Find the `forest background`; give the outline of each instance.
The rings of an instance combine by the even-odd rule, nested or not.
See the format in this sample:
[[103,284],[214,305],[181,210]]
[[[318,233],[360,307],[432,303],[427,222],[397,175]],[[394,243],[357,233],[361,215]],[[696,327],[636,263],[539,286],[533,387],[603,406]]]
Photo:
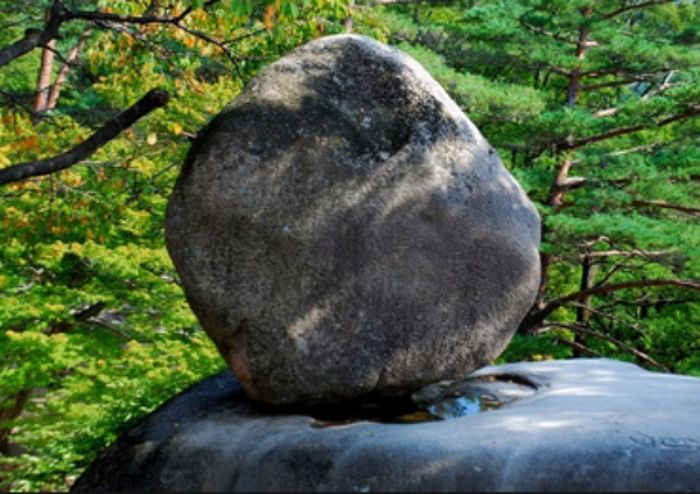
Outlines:
[[189,309],[163,243],[164,207],[192,138],[264,67],[300,44],[324,35],[352,31],[394,45],[419,60],[473,120],[535,202],[543,218],[542,283],[538,299],[499,362],[606,355],[652,369],[700,376],[700,77],[700,4],[692,0],[302,0],[24,0],[0,0],[0,421],[0,487],[4,490],[66,490],[97,453],[121,432],[177,392],[225,366]]

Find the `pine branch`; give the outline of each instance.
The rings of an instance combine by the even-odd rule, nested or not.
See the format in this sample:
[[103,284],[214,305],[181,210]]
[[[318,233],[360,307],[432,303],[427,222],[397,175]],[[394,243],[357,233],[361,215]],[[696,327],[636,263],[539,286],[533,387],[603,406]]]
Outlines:
[[632,204],[636,206],[644,206],[655,207],[665,209],[669,209],[693,215],[697,215],[700,214],[700,208],[668,203],[664,201],[656,200],[633,200]]
[[[637,324],[633,324],[623,320],[599,309],[590,306],[586,306],[587,310],[595,316],[606,319],[612,322],[618,326],[623,326],[639,334],[644,334],[644,329],[640,328]],[[577,306],[582,305],[578,303],[575,303],[572,305]]]
[[16,164],[0,170],[0,185],[2,185],[32,177],[50,174],[67,168],[88,157],[142,117],[154,110],[167,104],[169,97],[168,93],[161,89],[153,89],[133,105],[108,122],[86,140],[63,154],[47,159],[31,162]]
[[612,250],[587,252],[581,254],[570,256],[552,256],[552,262],[571,261],[581,261],[587,259],[598,259],[602,258],[606,259],[612,257],[639,257],[647,259],[651,259],[665,257],[673,253],[673,250],[647,251],[639,249],[635,249],[628,251],[613,249]]
[[627,68],[618,66],[594,69],[581,72],[582,77],[598,78],[613,75],[622,75],[626,77],[637,78],[642,79],[636,82],[642,82],[646,80],[645,78],[651,77],[660,73],[666,73],[674,69],[667,67],[661,67],[651,72],[643,74],[634,74],[633,71]]
[[566,340],[562,338],[554,338],[559,343],[569,346],[578,351],[595,357],[600,357],[601,359],[604,355],[581,344],[577,342],[573,341]]
[[593,119],[594,118],[603,118],[617,114],[619,112],[619,108],[615,107],[611,107],[605,109],[599,110],[592,114]]
[[661,369],[667,372],[671,370],[647,354],[638,350],[616,338],[601,332],[593,330],[578,324],[555,323],[551,323],[544,326],[542,331],[537,332],[540,333],[546,332],[547,328],[551,328],[560,327],[565,329],[569,329],[577,333],[601,339],[609,342],[626,352],[635,356],[641,360]]
[[[579,41],[563,36],[558,33],[552,32],[537,26],[531,24],[526,21],[521,17],[517,19],[521,25],[532,32],[536,34],[542,35],[568,44],[577,45],[579,44]],[[599,46],[597,42],[592,40],[588,40],[584,42],[586,47],[592,47]]]
[[649,280],[642,280],[603,285],[597,285],[589,289],[575,292],[553,300],[545,304],[542,308],[530,313],[522,322],[519,331],[525,334],[533,334],[543,321],[556,310],[572,302],[577,302],[592,296],[602,295],[626,289],[665,286],[673,286],[687,289],[700,291],[700,283],[692,281],[668,279],[653,279]]
[[603,278],[599,280],[595,286],[602,286],[606,284],[616,273],[623,269],[628,267],[628,264],[624,261],[617,261],[608,271],[603,277]]
[[374,6],[383,5],[408,4],[426,3],[429,4],[450,4],[454,2],[454,0],[370,0],[370,4]]
[[625,5],[616,10],[603,15],[602,15],[601,19],[609,19],[626,12],[633,10],[645,8],[674,2],[676,0],[650,0],[635,4],[631,4]]
[[615,299],[602,305],[601,307],[606,308],[617,306],[628,306],[637,307],[641,306],[654,307],[658,309],[668,305],[679,305],[691,303],[700,303],[700,298],[660,298],[651,300],[646,296],[633,300],[619,299]]
[[676,85],[671,82],[676,71],[671,69],[664,78],[661,84],[657,88],[653,89],[650,87],[647,93],[643,95],[642,99],[647,100],[652,97],[657,96],[665,92]]
[[573,139],[565,141],[561,141],[555,145],[560,149],[572,150],[597,142],[629,134],[640,131],[657,127],[662,127],[678,121],[686,119],[695,116],[700,115],[700,106],[692,106],[684,111],[675,115],[663,119],[655,122],[640,124],[633,126],[615,129],[599,134],[579,139]]
[[630,84],[636,82],[644,82],[644,79],[639,77],[625,77],[627,78],[605,82],[587,85],[583,85],[580,89],[582,91],[588,91]]
[[[662,143],[655,143],[637,146],[630,148],[619,150],[614,151],[600,155],[600,157],[616,157],[639,152],[654,152],[660,148],[662,145]],[[581,160],[575,160],[574,163],[579,163]]]

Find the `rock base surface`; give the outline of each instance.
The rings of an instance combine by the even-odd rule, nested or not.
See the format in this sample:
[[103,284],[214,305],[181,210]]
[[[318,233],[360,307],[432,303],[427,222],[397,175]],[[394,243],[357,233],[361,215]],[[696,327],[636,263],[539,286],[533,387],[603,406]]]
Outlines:
[[76,483],[72,491],[399,491],[427,490],[448,491],[699,491],[700,481],[700,379],[646,371],[634,365],[605,359],[576,360],[510,364],[482,368],[471,376],[507,376],[536,384],[537,390],[498,409],[458,419],[408,424],[359,422],[320,428],[314,425],[316,419],[302,413],[275,413],[250,401],[229,372],[213,376],[170,400],[100,455]]

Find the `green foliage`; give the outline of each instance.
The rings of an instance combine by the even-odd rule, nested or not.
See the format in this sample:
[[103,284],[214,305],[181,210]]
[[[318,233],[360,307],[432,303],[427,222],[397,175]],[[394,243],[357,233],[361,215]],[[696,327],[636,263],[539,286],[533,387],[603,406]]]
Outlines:
[[[14,454],[0,457],[0,487],[15,490],[65,490],[98,452],[129,426],[175,393],[223,367],[223,362],[190,311],[162,241],[165,205],[193,135],[266,65],[307,40],[343,31],[342,22],[352,11],[355,31],[392,44],[419,60],[478,125],[536,204],[546,226],[542,252],[551,258],[545,303],[581,290],[581,254],[606,251],[659,251],[663,255],[598,258],[593,283],[634,283],[652,278],[700,280],[700,215],[657,204],[697,207],[700,202],[700,118],[680,118],[667,125],[655,125],[690,110],[700,99],[700,3],[687,0],[635,9],[607,19],[603,16],[621,7],[619,0],[597,0],[589,18],[582,19],[588,0],[473,0],[378,7],[338,0],[243,0],[151,2],[146,0],[83,0],[66,3],[75,8],[138,16],[157,3],[158,15],[174,16],[193,6],[185,23],[189,32],[171,24],[97,24],[74,20],[63,27],[55,50],[65,55],[89,28],[93,29],[66,81],[57,106],[36,123],[25,109],[33,100],[42,51],[35,50],[0,69],[0,167],[59,154],[89,136],[96,128],[155,86],[165,87],[172,96],[169,104],[144,118],[85,161],[64,172],[3,187],[0,193],[0,440],[7,435]],[[498,362],[578,356],[580,344],[593,353],[700,376],[700,306],[697,295],[673,286],[619,290],[590,298],[585,329],[598,333],[576,334],[571,325],[581,323],[577,305],[565,304],[548,316],[538,336],[517,335]],[[0,1],[0,48],[21,38],[27,28],[41,28],[49,0],[26,0],[21,10],[11,1]],[[551,203],[552,185],[567,155],[574,162],[569,177],[582,177],[586,182],[567,191],[563,208]],[[638,129],[565,151],[564,143],[630,128]],[[573,70],[585,72],[576,104],[566,104]],[[583,57],[576,56],[576,40],[585,25],[593,42]],[[195,33],[226,41],[227,52]],[[54,80],[61,64],[58,58],[53,67]]]
[[[654,256],[632,255],[594,258],[595,270],[588,286],[643,282],[651,279],[700,280],[700,234],[698,181],[700,120],[697,116],[700,84],[698,34],[700,4],[688,0],[657,5],[645,2],[530,0],[476,0],[437,5],[418,4],[393,6],[372,10],[376,22],[384,25],[383,37],[420,60],[477,124],[537,205],[545,225],[542,252],[548,257],[546,293],[539,306],[582,290],[582,255],[609,251],[658,253]],[[539,336],[517,336],[498,361],[556,358],[582,354],[571,346],[581,345],[594,354],[635,361],[646,366],[699,374],[697,352],[700,336],[695,330],[700,299],[696,293],[672,286],[642,287],[602,293],[584,301],[589,309],[585,320],[575,302],[565,304],[548,316]],[[578,180],[578,185],[565,190],[562,204],[552,203],[556,178],[568,158],[573,164],[564,177]],[[565,144],[594,137],[592,141],[567,152]],[[582,54],[577,52],[577,41],[584,30],[587,43]],[[567,101],[568,90],[574,90],[577,100]],[[584,335],[573,330],[577,324],[589,332]],[[577,87],[574,72],[581,74]],[[624,5],[632,8],[617,12]]]
[[[124,429],[182,389],[224,368],[224,363],[190,311],[163,242],[163,225],[166,203],[193,134],[238,94],[244,83],[266,65],[294,47],[317,36],[341,31],[338,22],[347,12],[343,2],[260,2],[228,0],[204,11],[202,2],[169,2],[160,15],[176,15],[190,5],[196,8],[188,17],[187,26],[217,39],[234,40],[229,46],[233,61],[220,48],[174,26],[122,24],[117,30],[80,22],[67,23],[55,48],[65,55],[89,26],[93,31],[61,94],[57,107],[36,123],[21,107],[31,105],[42,51],[36,50],[0,69],[0,167],[59,154],[89,136],[93,130],[154,87],[163,87],[172,95],[168,106],[148,115],[81,164],[57,174],[5,186],[0,201],[1,234],[0,255],[0,418],[29,393],[19,416],[0,421],[0,438],[8,434],[13,455],[0,457],[0,487],[23,491],[66,490],[86,465]],[[0,5],[0,24],[14,26],[0,32],[0,47],[21,38],[26,27],[41,27],[47,1],[34,1],[18,13],[8,1]],[[142,15],[150,2],[134,0],[75,2],[82,10],[97,9],[116,14]],[[54,78],[61,64],[54,62]]]
[[401,43],[396,46],[419,61],[446,89],[465,112],[479,125],[485,125],[491,123],[521,123],[538,115],[544,110],[544,103],[536,90],[528,87],[491,81],[484,77],[458,71],[447,65],[442,57],[434,52],[422,46],[414,46],[407,43]]

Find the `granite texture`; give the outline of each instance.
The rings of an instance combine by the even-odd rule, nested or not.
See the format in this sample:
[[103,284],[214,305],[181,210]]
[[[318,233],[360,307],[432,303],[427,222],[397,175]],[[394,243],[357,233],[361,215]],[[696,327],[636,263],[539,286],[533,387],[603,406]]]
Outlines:
[[201,131],[188,156],[169,203],[166,226],[167,245],[191,307],[251,398],[271,403],[308,403],[337,401],[367,394],[398,395],[442,379],[455,379],[499,356],[534,300],[539,281],[540,220],[536,210],[487,141],[433,78],[412,57],[363,36],[341,35],[319,39],[297,49],[262,71],[245,90]]

